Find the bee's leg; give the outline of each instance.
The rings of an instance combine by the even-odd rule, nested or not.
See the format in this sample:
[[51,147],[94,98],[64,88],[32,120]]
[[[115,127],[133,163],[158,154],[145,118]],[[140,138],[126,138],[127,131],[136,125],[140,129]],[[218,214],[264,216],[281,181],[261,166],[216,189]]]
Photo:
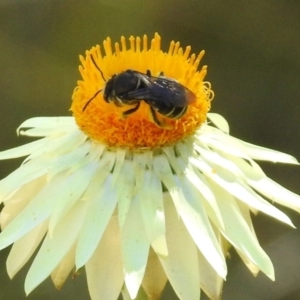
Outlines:
[[[149,78],[150,77],[152,76],[151,73],[151,72],[152,71],[148,70],[147,69],[146,74]],[[160,77],[164,77],[164,72],[161,71],[159,74]]]
[[157,126],[157,127],[162,128],[169,130],[172,130],[173,128],[172,126],[163,122],[158,119],[156,112],[153,107],[150,106],[150,110],[153,123]]
[[122,114],[125,119],[128,115],[129,115],[137,111],[140,105],[140,101],[138,102],[137,102],[136,106],[130,109],[123,112]]
[[154,123],[159,127],[163,128],[164,126],[164,125],[158,118],[156,114],[156,112],[153,108],[153,107],[150,106],[151,115]]

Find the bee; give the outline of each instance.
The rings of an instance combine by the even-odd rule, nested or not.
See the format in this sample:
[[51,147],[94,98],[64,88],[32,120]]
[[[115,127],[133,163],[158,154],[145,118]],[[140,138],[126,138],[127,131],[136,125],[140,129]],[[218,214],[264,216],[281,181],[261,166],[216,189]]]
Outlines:
[[156,112],[168,118],[177,119],[181,117],[186,113],[188,105],[194,102],[196,98],[195,94],[183,85],[173,79],[167,77],[161,72],[159,76],[157,77],[152,76],[150,70],[148,70],[144,73],[129,69],[118,74],[114,74],[110,79],[106,81],[102,72],[95,62],[91,55],[92,60],[96,67],[100,72],[103,79],[106,83],[105,87],[96,92],[94,96],[86,102],[83,108],[83,112],[93,99],[103,90],[103,98],[108,103],[112,103],[119,107],[126,105],[136,105],[133,107],[123,112],[123,117],[126,117],[138,110],[142,100],[150,106],[150,110],[154,123],[159,127],[164,127],[162,122],[158,119]]

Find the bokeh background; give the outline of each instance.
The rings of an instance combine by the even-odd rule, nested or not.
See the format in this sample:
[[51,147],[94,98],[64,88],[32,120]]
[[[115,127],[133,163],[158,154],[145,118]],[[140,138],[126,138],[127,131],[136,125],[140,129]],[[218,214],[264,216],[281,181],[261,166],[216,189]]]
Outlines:
[[[213,102],[212,111],[222,114],[229,121],[232,135],[247,141],[286,152],[300,158],[300,0],[268,1],[160,0],[80,0],[0,0],[0,150],[7,149],[28,142],[27,138],[17,137],[15,130],[23,120],[35,116],[46,116],[69,115],[70,97],[79,77],[78,68],[78,55],[109,36],[115,41],[123,36],[160,33],[166,50],[170,40],[180,41],[183,46],[191,45],[195,53],[204,48],[206,52],[203,62],[209,66],[208,80],[212,83],[216,96]],[[228,260],[229,274],[223,292],[223,300],[300,299],[300,215],[287,209],[282,209],[288,214],[299,229],[295,230],[262,214],[253,217],[257,234],[262,245],[273,261],[276,272],[276,281],[272,282],[263,274],[253,277],[233,250]],[[48,279],[26,298],[30,300],[47,300],[58,299],[89,300],[84,273],[76,279],[68,281],[61,291],[56,291]],[[25,300],[23,285],[28,265],[10,282],[5,270],[5,262],[9,248],[0,253],[0,299]],[[300,195],[300,167],[267,163],[261,164],[269,176]],[[0,179],[20,165],[21,160],[0,162]],[[177,299],[169,286],[161,299]]]

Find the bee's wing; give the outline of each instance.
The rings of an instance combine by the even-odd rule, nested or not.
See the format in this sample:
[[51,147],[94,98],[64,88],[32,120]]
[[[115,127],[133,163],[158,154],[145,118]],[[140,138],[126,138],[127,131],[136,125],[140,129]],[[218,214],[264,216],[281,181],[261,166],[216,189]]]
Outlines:
[[143,84],[145,87],[141,88],[131,91],[126,94],[126,98],[131,99],[143,100],[155,103],[157,106],[161,103],[165,106],[183,107],[195,101],[196,97],[194,93],[185,87],[181,84],[174,80],[166,77],[150,77],[143,73],[135,72],[135,74]]
[[187,105],[188,104],[193,103],[196,99],[196,98],[195,94],[183,85],[181,84],[175,80],[169,78],[161,77],[153,77],[154,81],[153,82],[153,88],[152,86],[153,91],[160,93],[161,97],[166,101],[166,100],[172,105],[176,107],[183,107]]
[[152,94],[150,89],[148,88],[142,88],[126,93],[126,99],[139,100],[153,100],[154,98],[153,94]]
[[157,94],[155,93],[153,93],[153,88],[154,82],[151,80],[149,80],[153,78],[151,78],[145,74],[135,71],[134,72],[135,74],[143,84],[144,87],[135,89],[135,90],[127,92],[126,94],[126,98],[128,99],[143,100],[156,100],[157,96]]
[[192,91],[185,87],[185,90],[188,104],[190,104],[196,101],[196,96]]

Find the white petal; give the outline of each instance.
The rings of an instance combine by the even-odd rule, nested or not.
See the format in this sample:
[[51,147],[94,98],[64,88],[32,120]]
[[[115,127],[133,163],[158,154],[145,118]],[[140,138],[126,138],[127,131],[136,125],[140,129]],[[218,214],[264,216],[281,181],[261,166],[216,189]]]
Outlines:
[[271,161],[275,163],[277,162],[295,164],[299,164],[297,160],[292,156],[278,151],[262,147],[242,141],[238,140],[241,144],[241,148],[251,157],[256,160],[262,160]]
[[109,177],[114,166],[116,156],[114,152],[106,151],[105,151],[103,155],[99,160],[99,165],[97,170],[96,173],[92,179],[91,183],[88,188],[88,189],[83,196],[84,200],[87,200],[94,196],[95,193],[99,193],[99,188],[100,190],[103,186],[104,181],[106,181],[108,177]]
[[[76,268],[78,269],[82,267],[90,258],[97,247],[102,236],[113,213],[117,203],[117,197],[115,189],[112,186],[112,178],[108,177],[102,188],[98,188],[98,192],[95,192],[92,199],[88,199],[91,203],[88,208],[84,223],[80,232],[76,252]],[[91,184],[94,185],[98,184],[97,179],[99,177],[95,177]]]
[[189,157],[193,155],[194,148],[193,144],[194,138],[187,138],[186,140],[182,142],[178,142],[176,145],[176,149],[178,153],[179,153],[181,158],[187,163],[189,159]]
[[258,242],[255,231],[252,221],[251,214],[252,211],[250,209],[248,205],[243,202],[239,201],[235,201],[235,202],[238,206],[239,210],[241,213],[243,218],[247,224],[254,237],[256,238],[257,242]]
[[[260,271],[260,267],[258,266],[250,260],[248,256],[247,256],[242,252],[240,250],[236,249],[236,251],[244,263],[247,268],[249,269],[252,274],[252,275],[256,277]],[[274,278],[270,278],[273,280],[274,280]]]
[[[247,224],[234,199],[229,193],[227,193],[215,183],[211,182],[211,184],[217,197],[216,198],[223,216],[224,216],[225,230],[223,233],[225,237],[229,240],[231,244],[247,257],[251,261],[256,265],[269,277],[274,281],[274,269],[272,263],[270,259],[260,246],[257,241],[256,237],[251,231]],[[222,228],[220,231],[222,232]]]
[[42,127],[30,128],[26,128],[23,130],[21,129],[16,133],[22,136],[37,137],[48,137],[59,136],[63,134],[67,134],[70,132],[78,131],[79,132],[87,138],[87,137],[84,133],[79,130],[76,124],[71,124],[73,125],[67,125],[60,127]]
[[226,265],[222,252],[212,230],[210,223],[204,210],[198,202],[199,193],[187,184],[189,182],[184,182],[175,181],[175,177],[173,175],[167,159],[164,155],[154,157],[153,164],[154,170],[158,176],[167,188],[172,198],[178,213],[187,227],[195,242],[199,248],[221,277],[225,278],[227,272]]
[[224,144],[224,148],[230,147],[238,149],[243,152],[248,156],[256,160],[262,160],[276,162],[295,164],[298,164],[297,160],[292,156],[278,151],[263,147],[248,143],[227,134],[216,128],[210,126],[204,123],[201,128],[196,132],[196,136],[198,140],[214,139]]
[[134,193],[138,192],[140,188],[142,188],[144,183],[143,181],[144,177],[144,173],[146,168],[146,164],[147,162],[145,153],[134,153],[133,156],[134,167],[135,179],[135,191]]
[[[235,163],[232,162],[232,161],[222,157],[219,153],[214,152],[203,148],[202,147],[197,145],[195,148],[199,153],[201,157],[204,160],[208,161],[210,165],[215,166],[215,165],[221,167],[222,169],[217,171],[222,172],[224,168],[225,171],[221,175],[225,176],[230,180],[234,180],[234,178],[240,178],[244,177],[242,172]],[[205,145],[202,146],[206,147]]]
[[224,156],[224,154],[228,154],[234,157],[238,157],[243,158],[247,160],[253,160],[247,154],[235,145],[230,143],[224,143],[224,141],[216,138],[213,134],[213,136],[209,134],[204,134],[200,136],[200,138],[195,140],[195,141],[198,145],[200,140],[200,146],[205,144],[205,148],[209,147],[212,151],[216,152]]
[[[19,131],[19,134],[23,136],[38,137],[44,137],[53,135],[57,135],[62,133],[62,129],[60,128],[43,128],[37,127],[39,128],[33,128]],[[65,131],[66,128],[65,127],[63,131]]]
[[47,145],[48,141],[46,138],[43,138],[33,142],[20,146],[6,150],[0,152],[0,160],[10,159],[15,158],[26,156],[40,148],[43,148],[46,143]]
[[178,204],[174,197],[173,199],[174,203],[178,213],[182,218],[188,230],[199,249],[219,275],[224,278],[226,277],[227,271],[226,263],[221,249],[215,235],[203,206],[200,200],[201,196],[195,188],[189,184],[189,182],[185,179],[178,179],[176,183],[181,188],[182,196]]
[[254,181],[250,180],[248,181],[250,185],[260,193],[271,200],[272,201],[276,202],[284,206],[286,206],[297,211],[298,212],[300,212],[300,196],[286,189],[280,185],[270,179],[266,177],[265,177],[258,181]]
[[[65,194],[65,197],[58,199],[53,207],[49,223],[49,231],[50,235],[51,235],[55,227],[76,202],[79,200],[88,186],[98,167],[98,163],[92,162],[73,173],[69,175],[68,181],[70,182],[70,187],[68,187],[68,194]],[[57,186],[56,191],[59,195],[60,190]]]
[[243,160],[236,158],[231,158],[239,167],[245,175],[250,186],[251,186],[261,194],[268,198],[273,202],[276,202],[282,205],[286,206],[299,212],[300,212],[300,196],[288,190],[272,180],[266,176],[258,164],[251,160],[251,165],[247,162]]
[[86,202],[77,202],[70,212],[63,219],[56,228],[51,239],[49,233],[46,237],[40,249],[27,274],[25,282],[25,291],[27,295],[50,275],[52,271],[56,268],[74,244],[83,221],[83,217],[85,213]]
[[163,150],[167,157],[170,165],[174,171],[178,176],[182,176],[183,175],[186,168],[186,164],[185,163],[181,164],[179,163],[177,158],[175,155],[174,148],[172,147],[163,147]]
[[[184,175],[193,185],[200,193],[201,195],[198,196],[201,201],[203,201],[203,200],[209,205],[216,216],[219,222],[219,227],[223,227],[223,222],[222,217],[220,212],[214,195],[210,189],[209,185],[206,180],[204,176],[199,172],[197,170],[193,170],[192,166],[188,165],[185,170],[185,175]],[[182,162],[179,157],[177,162],[183,164],[183,160]]]
[[145,173],[144,181],[144,185],[140,192],[137,196],[139,200],[146,233],[147,233],[148,239],[154,249],[156,253],[166,256],[168,253],[165,237],[166,228],[165,227],[165,219],[163,203],[163,198],[161,182],[157,177],[153,171],[147,170]]
[[53,131],[53,128],[52,130],[40,128],[33,128],[25,131],[21,130],[18,134],[22,135],[22,136],[39,137],[44,137],[48,136],[52,133],[57,131],[56,127]]
[[46,176],[43,176],[26,184],[22,186],[14,192],[4,199],[4,208],[2,209],[0,217],[1,221],[1,226],[2,230],[18,215],[39,192],[45,186],[46,182]]
[[121,239],[119,230],[118,219],[114,216],[110,221],[95,252],[85,266],[89,292],[92,300],[116,300],[120,294],[124,280],[121,250]]
[[42,128],[53,128],[58,127],[63,129],[66,126],[76,126],[75,119],[72,117],[34,117],[36,118],[31,118],[25,121],[18,127],[17,132],[17,133],[23,128],[33,128],[37,127]]
[[[32,180],[48,172],[48,180],[57,173],[64,170],[72,165],[70,171],[79,165],[83,166],[90,161],[87,161],[92,158],[91,147],[92,143],[86,143],[80,147],[84,140],[75,135],[71,135],[72,144],[68,139],[63,139],[63,143],[60,144],[61,140],[55,140],[54,144],[55,146],[48,144],[43,147],[43,149],[34,151],[23,163],[21,167],[0,182],[0,190],[5,189],[10,191],[15,188]],[[72,146],[76,148],[68,148]],[[85,154],[89,151],[88,155]],[[12,188],[10,185],[12,182]]]
[[225,118],[222,116],[218,114],[214,113],[208,113],[207,116],[212,122],[216,126],[224,132],[227,133],[229,133],[229,125]]
[[147,295],[149,300],[155,300],[159,299],[160,296],[164,289],[167,282],[167,277],[157,256],[154,251],[150,249],[146,271],[143,280],[142,285],[144,290]]
[[[74,270],[75,247],[75,245],[74,245],[60,262],[59,264],[51,274],[51,278],[56,288],[56,289],[60,290],[72,271]],[[74,273],[73,276],[74,278]]]
[[36,227],[28,233],[15,242],[12,247],[6,262],[8,275],[11,278],[23,267],[33,254],[39,245],[46,233],[48,222],[45,221]]
[[158,155],[153,158],[153,168],[158,177],[164,184],[169,191],[176,187],[172,170],[169,164],[168,160],[165,155]]
[[6,247],[17,240],[39,224],[51,215],[52,209],[56,202],[66,198],[70,197],[70,192],[74,189],[73,184],[72,177],[66,177],[66,174],[61,173],[54,177],[41,191],[15,219],[4,229],[0,235],[0,250]]
[[97,144],[91,143],[89,141],[90,148],[88,154],[83,158],[74,163],[72,167],[70,169],[70,173],[72,172],[76,172],[82,168],[84,168],[87,164],[99,161],[100,158],[103,153],[104,151],[105,153],[106,146],[101,144],[95,145]]
[[152,163],[153,155],[153,151],[146,151],[145,153],[144,151],[144,156],[146,164],[149,170],[152,170]]
[[47,173],[47,168],[44,164],[33,162],[29,162],[27,163],[16,170],[9,175],[7,177],[0,181],[0,189],[1,201],[5,201],[5,197],[7,197],[7,196],[18,188],[32,181],[41,177]]
[[117,148],[116,157],[116,159],[113,174],[113,182],[114,184],[118,184],[117,180],[125,159],[126,154],[126,150],[124,149]]
[[81,132],[77,130],[73,130],[64,135],[60,134],[56,136],[51,136],[47,138],[47,144],[42,148],[38,149],[32,153],[31,153],[29,157],[25,159],[25,162],[31,159],[49,160],[54,159],[68,153],[72,152],[84,144],[90,144],[90,142],[86,141],[86,136]]
[[202,290],[208,295],[209,299],[220,299],[221,296],[224,279],[217,274],[216,272],[208,262],[206,258],[202,255],[202,253],[198,251],[198,264],[200,276],[200,285]]
[[222,187],[229,193],[246,203],[250,206],[263,212],[293,227],[294,226],[289,218],[282,212],[269,203],[257,194],[246,185],[240,182],[231,174],[225,168],[221,170],[220,166],[216,167],[217,166],[212,167],[205,162],[201,159],[191,158],[190,161],[201,171],[209,178],[216,183]]
[[118,211],[119,221],[120,227],[122,227],[124,223],[127,216],[131,201],[134,193],[135,181],[134,166],[133,162],[128,160],[124,160],[124,161],[115,185],[115,189],[117,190],[118,198]]
[[143,222],[141,215],[139,204],[136,198],[133,198],[131,202],[130,209],[127,217],[123,226],[121,234],[122,245],[123,263],[125,276],[125,280],[126,286],[131,297],[133,300],[137,294],[143,279],[146,268],[149,251],[150,244],[145,233]]
[[84,144],[77,147],[73,150],[64,154],[57,156],[59,157],[53,157],[51,160],[50,158],[46,159],[48,163],[51,168],[48,173],[48,178],[52,177],[60,172],[64,171],[73,167],[75,162],[76,163],[82,160],[88,153],[90,149],[90,145],[88,143],[84,143]]
[[[253,236],[253,238],[255,238],[257,243],[259,243],[253,226],[249,207],[244,203],[240,201],[238,201],[237,204],[242,215],[242,217],[246,222]],[[253,275],[255,276],[259,273],[260,269],[259,266],[258,266],[245,255],[240,251],[237,248],[236,250],[237,252],[239,256],[240,256],[244,263]]]
[[198,265],[197,250],[195,243],[194,243],[181,220],[180,220],[170,197],[165,194],[165,201],[166,221],[167,231],[166,231],[169,254],[167,257],[163,257],[159,256],[159,258],[170,282],[180,300],[200,300],[200,281]]

